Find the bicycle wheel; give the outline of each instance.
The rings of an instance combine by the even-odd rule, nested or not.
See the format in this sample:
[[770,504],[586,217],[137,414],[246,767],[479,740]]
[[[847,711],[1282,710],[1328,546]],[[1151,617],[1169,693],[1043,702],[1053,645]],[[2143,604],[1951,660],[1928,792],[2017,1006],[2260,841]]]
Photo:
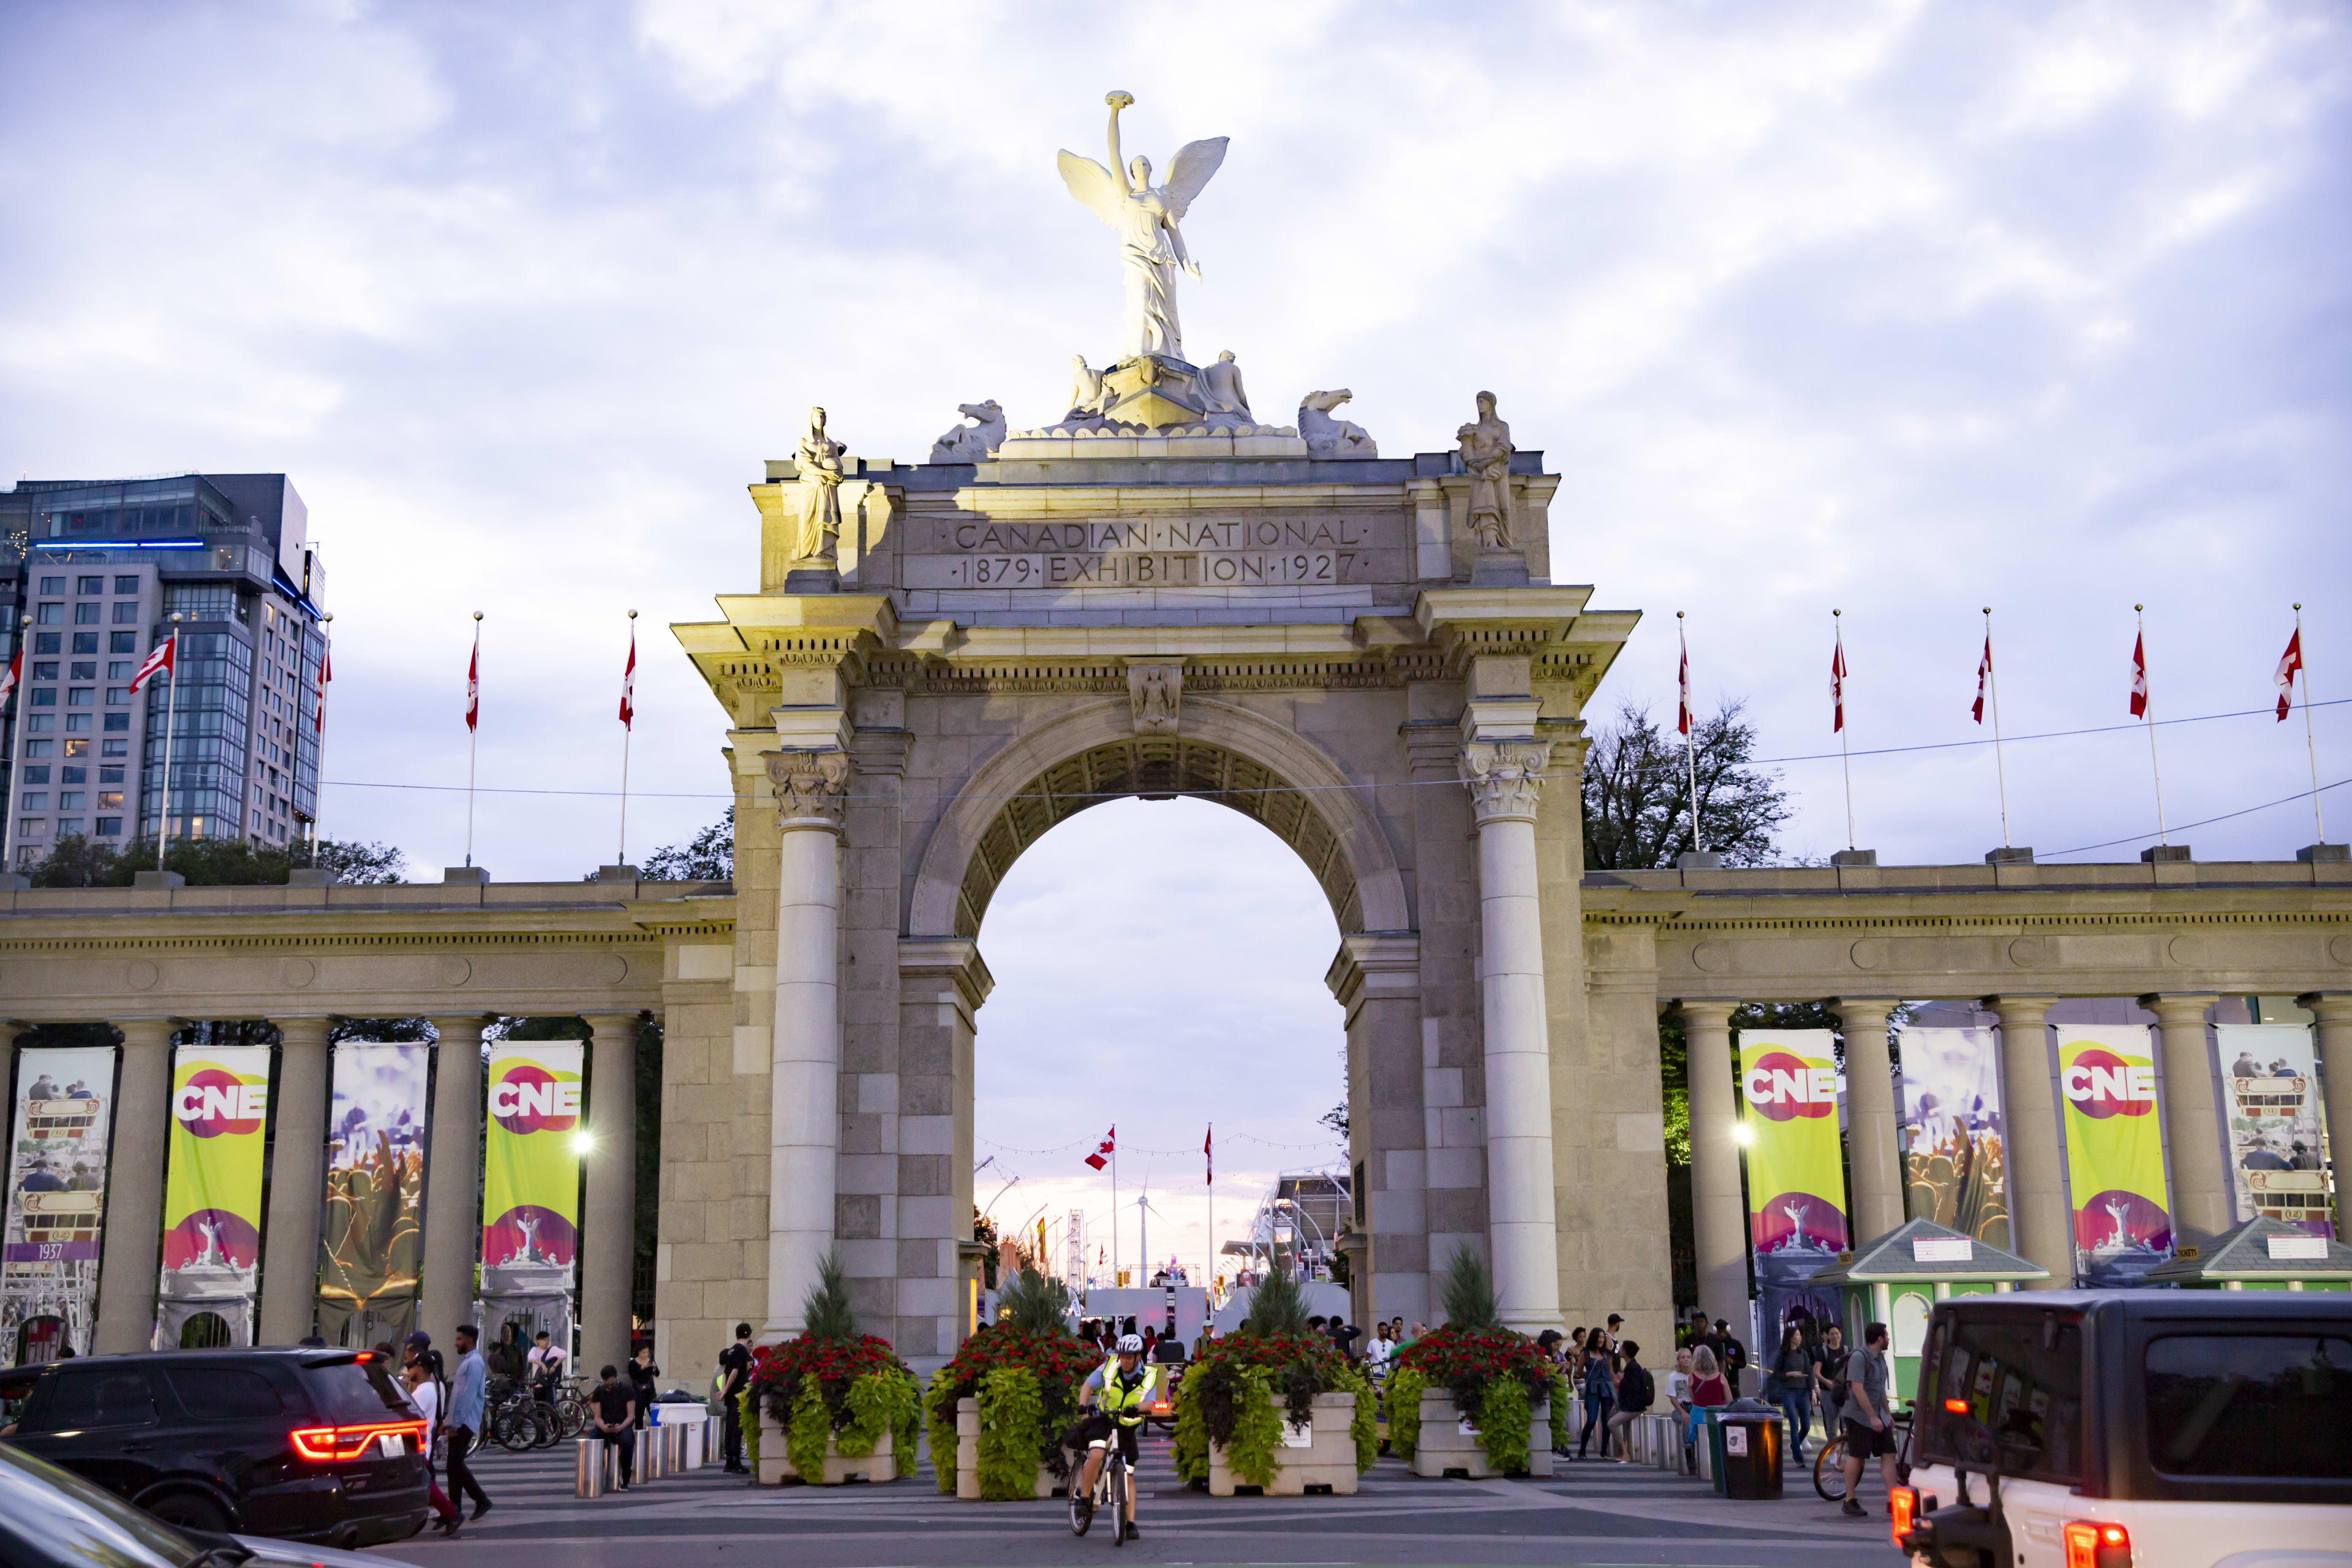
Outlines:
[[1084,1460],[1082,1457],[1073,1463],[1067,1489],[1070,1525],[1074,1536],[1082,1537],[1087,1533],[1092,1521],[1092,1500],[1082,1484]]
[[1825,1501],[1842,1501],[1844,1496],[1843,1468],[1845,1449],[1843,1434],[1831,1438],[1823,1447],[1813,1466],[1813,1483],[1818,1495]]
[[531,1446],[528,1430],[517,1407],[510,1405],[489,1416],[488,1436],[491,1442],[510,1452],[521,1452]]
[[550,1447],[561,1441],[564,1436],[562,1420],[552,1407],[541,1405],[533,1405],[529,1408],[533,1433],[530,1447],[536,1448]]
[[1123,1461],[1117,1461],[1115,1454],[1116,1469],[1108,1464],[1106,1469],[1109,1474],[1112,1510],[1115,1531],[1113,1545],[1121,1548],[1126,1543],[1128,1529],[1130,1520],[1128,1490],[1129,1473]]
[[586,1403],[575,1394],[566,1394],[553,1408],[557,1416],[561,1438],[577,1437],[586,1428],[588,1416]]

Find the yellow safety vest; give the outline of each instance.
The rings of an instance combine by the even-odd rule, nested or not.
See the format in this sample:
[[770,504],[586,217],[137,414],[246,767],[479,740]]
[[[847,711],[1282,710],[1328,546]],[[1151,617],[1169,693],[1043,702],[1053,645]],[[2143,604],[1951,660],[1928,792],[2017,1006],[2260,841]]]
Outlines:
[[1123,1425],[1132,1426],[1140,1422],[1156,1382],[1156,1369],[1148,1362],[1140,1363],[1135,1374],[1136,1382],[1131,1388],[1124,1386],[1124,1377],[1115,1358],[1103,1368],[1104,1384],[1097,1397],[1098,1407]]

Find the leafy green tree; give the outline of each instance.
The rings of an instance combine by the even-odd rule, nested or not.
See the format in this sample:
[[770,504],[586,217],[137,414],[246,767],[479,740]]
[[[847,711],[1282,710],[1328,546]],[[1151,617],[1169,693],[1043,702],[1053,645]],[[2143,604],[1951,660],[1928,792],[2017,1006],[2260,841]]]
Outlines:
[[[1678,734],[1663,734],[1645,709],[1627,703],[1591,742],[1583,774],[1581,802],[1586,867],[1591,870],[1671,868],[1680,855],[1694,848],[1691,828],[1691,765]],[[1721,854],[1726,866],[1767,866],[1780,859],[1776,833],[1793,813],[1780,773],[1755,764],[1755,728],[1743,719],[1744,703],[1734,700],[1697,723],[1694,742],[1699,814],[1707,849]]]
[[808,1290],[803,1302],[804,1338],[814,1340],[854,1341],[859,1333],[842,1261],[829,1249],[819,1261],[819,1280]]
[[731,881],[733,877],[734,808],[730,805],[718,821],[702,830],[689,843],[662,847],[645,858],[640,871],[646,879],[667,881]]
[[1441,1299],[1449,1326],[1465,1331],[1490,1330],[1499,1325],[1499,1304],[1493,1276],[1485,1258],[1465,1245],[1457,1245],[1447,1268]]
[[[399,849],[383,844],[324,839],[315,847],[306,841],[283,847],[260,846],[242,837],[173,839],[164,850],[163,869],[180,874],[189,886],[283,885],[294,869],[317,867],[331,870],[344,882],[383,885],[401,882],[404,858]],[[34,886],[47,888],[129,887],[138,872],[156,868],[155,843],[151,839],[133,839],[120,848],[74,834],[58,840],[47,856],[26,869]]]

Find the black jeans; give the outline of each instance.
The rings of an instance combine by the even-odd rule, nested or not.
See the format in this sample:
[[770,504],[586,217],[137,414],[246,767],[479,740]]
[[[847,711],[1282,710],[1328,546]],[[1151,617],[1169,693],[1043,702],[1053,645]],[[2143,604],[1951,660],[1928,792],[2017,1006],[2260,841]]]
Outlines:
[[1596,1427],[1602,1431],[1604,1458],[1607,1453],[1606,1420],[1615,1408],[1613,1397],[1592,1398],[1588,1394],[1583,1403],[1584,1415],[1579,1443],[1579,1458],[1584,1458]]
[[615,1463],[618,1484],[625,1489],[633,1481],[634,1461],[636,1446],[635,1429],[625,1426],[620,1432],[599,1432],[605,1446],[617,1449]]
[[465,1460],[475,1441],[475,1435],[468,1427],[451,1426],[446,1433],[448,1489],[453,1503],[461,1506],[465,1497],[471,1497],[480,1508],[488,1508],[490,1500],[472,1474]]
[[722,1456],[724,1467],[730,1469],[742,1468],[744,1444],[740,1397],[733,1395],[722,1397],[723,1414]]

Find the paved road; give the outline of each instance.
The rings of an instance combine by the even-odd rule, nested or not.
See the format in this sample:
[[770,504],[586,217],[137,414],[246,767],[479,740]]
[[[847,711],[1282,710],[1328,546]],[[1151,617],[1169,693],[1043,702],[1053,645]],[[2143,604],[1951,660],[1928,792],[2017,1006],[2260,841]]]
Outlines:
[[430,1568],[714,1568],[781,1563],[810,1568],[874,1568],[899,1564],[992,1568],[999,1564],[1464,1563],[1766,1565],[1769,1568],[1901,1568],[1884,1520],[1848,1521],[1796,1476],[1780,1501],[1735,1504],[1715,1497],[1704,1483],[1612,1463],[1567,1464],[1552,1481],[1436,1481],[1413,1479],[1398,1460],[1383,1459],[1352,1498],[1215,1500],[1180,1487],[1165,1439],[1150,1439],[1143,1454],[1142,1541],[1115,1551],[1105,1530],[1072,1538],[1062,1502],[964,1504],[938,1493],[927,1461],[915,1478],[882,1487],[760,1489],[710,1468],[588,1502],[572,1498],[570,1447],[530,1456],[492,1455],[476,1468],[498,1507],[452,1543],[433,1533],[381,1552]]

